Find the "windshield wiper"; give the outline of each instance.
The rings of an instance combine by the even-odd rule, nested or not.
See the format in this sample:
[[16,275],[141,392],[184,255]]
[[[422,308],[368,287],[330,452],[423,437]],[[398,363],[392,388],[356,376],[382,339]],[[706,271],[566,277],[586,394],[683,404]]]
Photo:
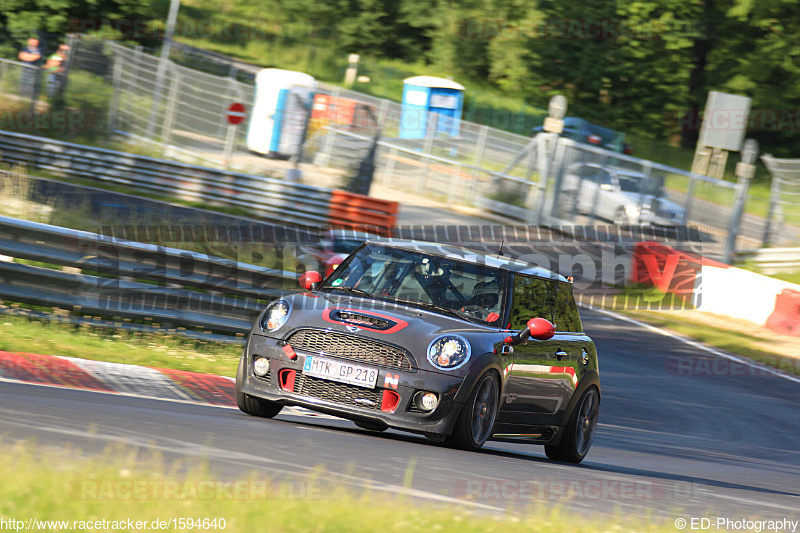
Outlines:
[[371,299],[375,299],[373,294],[358,288],[345,286],[340,286],[332,287],[334,286],[323,287],[329,290],[338,290],[343,292],[347,292],[360,295]]
[[418,300],[399,298],[390,297],[395,303],[399,303],[422,307],[422,308],[436,311],[455,318],[472,321],[477,318],[466,313],[462,313],[458,311],[431,303]]

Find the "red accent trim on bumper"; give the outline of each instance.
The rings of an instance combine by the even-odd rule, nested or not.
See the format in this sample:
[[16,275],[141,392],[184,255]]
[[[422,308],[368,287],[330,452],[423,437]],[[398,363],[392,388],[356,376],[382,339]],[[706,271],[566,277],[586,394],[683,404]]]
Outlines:
[[384,390],[382,398],[381,411],[384,412],[394,412],[399,404],[400,398],[399,394],[395,392],[388,390]]
[[292,369],[284,369],[279,372],[279,381],[281,388],[285,390],[290,392],[294,392],[295,381],[296,377],[296,371]]

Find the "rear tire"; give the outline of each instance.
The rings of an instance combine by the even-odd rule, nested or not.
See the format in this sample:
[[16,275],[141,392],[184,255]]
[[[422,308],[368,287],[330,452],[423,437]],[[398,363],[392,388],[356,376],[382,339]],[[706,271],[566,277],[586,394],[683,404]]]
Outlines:
[[580,463],[588,453],[595,435],[599,412],[599,393],[595,387],[590,387],[584,392],[578,405],[570,419],[564,435],[558,445],[545,445],[545,453],[551,460],[574,463]]
[[448,446],[469,451],[478,451],[491,435],[499,404],[499,382],[495,373],[489,371],[476,384],[459,414],[452,434],[445,438],[445,442]]
[[236,401],[239,409],[243,412],[252,416],[267,418],[272,418],[278,414],[282,410],[283,406],[274,402],[250,396],[241,391],[241,385],[244,381],[245,363],[244,353],[240,358],[237,374],[235,390]]

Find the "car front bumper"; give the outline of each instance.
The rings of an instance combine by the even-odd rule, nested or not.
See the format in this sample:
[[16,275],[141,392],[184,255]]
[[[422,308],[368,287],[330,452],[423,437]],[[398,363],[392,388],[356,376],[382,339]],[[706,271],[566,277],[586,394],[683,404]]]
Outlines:
[[[296,359],[291,359],[284,351],[283,343],[277,339],[252,334],[244,356],[244,368],[237,381],[239,392],[281,404],[298,406],[348,419],[431,435],[449,435],[461,410],[462,404],[456,401],[457,393],[464,383],[464,378],[420,369],[405,371],[384,368],[357,361],[330,356],[325,357],[378,369],[379,373],[375,389],[370,389],[309,376],[303,373],[303,365],[308,354],[298,350]],[[437,393],[439,401],[434,411],[425,412],[418,408],[413,400],[420,391]],[[266,357],[269,361],[269,373],[265,376],[257,376],[252,369],[255,357]]]

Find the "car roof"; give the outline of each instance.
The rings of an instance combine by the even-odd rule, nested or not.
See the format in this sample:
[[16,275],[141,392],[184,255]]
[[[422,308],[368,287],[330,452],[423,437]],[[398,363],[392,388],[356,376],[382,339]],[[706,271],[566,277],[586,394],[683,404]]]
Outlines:
[[495,268],[515,273],[537,276],[564,282],[569,281],[564,276],[545,268],[529,263],[513,259],[507,256],[488,253],[482,250],[459,246],[425,241],[385,238],[369,240],[367,244],[379,244],[402,249],[468,262],[479,263],[468,257],[477,255],[483,258],[481,264],[491,268]]

